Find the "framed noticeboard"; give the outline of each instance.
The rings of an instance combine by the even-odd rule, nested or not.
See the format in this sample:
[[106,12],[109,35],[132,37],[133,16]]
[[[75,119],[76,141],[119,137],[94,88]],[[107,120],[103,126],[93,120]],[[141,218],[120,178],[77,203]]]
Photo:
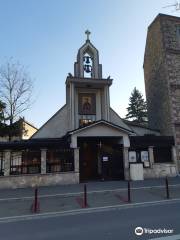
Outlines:
[[141,163],[142,161],[145,168],[146,168],[150,167],[149,156],[149,155],[148,151],[141,151]]
[[136,151],[129,151],[129,162],[132,163],[137,162],[136,153]]
[[142,162],[146,162],[149,161],[149,156],[148,151],[141,151],[141,160]]

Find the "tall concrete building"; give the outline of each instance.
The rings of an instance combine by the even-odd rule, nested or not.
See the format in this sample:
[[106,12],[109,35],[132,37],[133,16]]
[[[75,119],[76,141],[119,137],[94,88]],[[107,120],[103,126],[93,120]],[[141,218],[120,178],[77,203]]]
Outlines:
[[175,140],[176,150],[179,169],[180,171],[180,17],[176,17],[162,14],[159,14],[151,24],[148,28],[145,53],[144,60],[144,68],[145,84],[147,101],[148,107],[149,123],[149,127],[159,129],[162,135],[173,135]]

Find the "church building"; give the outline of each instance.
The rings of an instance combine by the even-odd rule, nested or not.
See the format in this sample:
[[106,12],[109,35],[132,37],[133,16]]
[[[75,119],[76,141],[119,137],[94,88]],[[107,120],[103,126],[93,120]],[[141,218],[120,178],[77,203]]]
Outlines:
[[1,176],[0,187],[21,187],[39,185],[69,184],[95,180],[137,180],[155,177],[176,176],[178,172],[173,135],[163,136],[159,130],[124,120],[111,108],[109,90],[114,81],[110,77],[103,79],[102,66],[99,62],[99,53],[95,46],[90,41],[90,32],[86,31],[87,38],[82,46],[78,51],[76,61],[74,64],[74,74],[69,74],[66,79],[65,83],[66,87],[66,104],[58,111],[28,140],[0,143],[0,170]]

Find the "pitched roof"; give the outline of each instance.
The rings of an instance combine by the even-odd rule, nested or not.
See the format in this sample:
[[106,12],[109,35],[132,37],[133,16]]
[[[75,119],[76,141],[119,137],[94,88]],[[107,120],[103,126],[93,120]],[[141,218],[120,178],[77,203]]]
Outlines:
[[126,132],[130,134],[134,134],[134,132],[130,130],[123,127],[121,127],[111,122],[109,122],[105,120],[101,119],[103,120],[99,120],[94,122],[93,123],[86,126],[80,127],[71,131],[70,131],[66,134],[70,134],[70,135],[77,132],[82,131],[86,129],[90,128],[99,124],[102,123],[106,125],[108,125],[118,129]]
[[124,123],[127,123],[125,124],[130,125],[142,128],[149,129],[150,130],[159,132],[161,130],[155,129],[153,129],[145,125],[143,124],[145,123],[139,123],[131,121],[125,120],[127,119],[122,119]]
[[62,138],[48,138],[34,139],[22,140],[6,142],[0,142],[0,150],[10,149],[13,150],[32,149],[38,149],[38,150],[42,148],[63,148],[69,148],[69,142],[68,142],[66,137]]

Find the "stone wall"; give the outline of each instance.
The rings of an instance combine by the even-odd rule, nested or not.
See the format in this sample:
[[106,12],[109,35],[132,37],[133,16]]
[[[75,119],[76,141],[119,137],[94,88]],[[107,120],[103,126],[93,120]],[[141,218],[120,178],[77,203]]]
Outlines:
[[171,119],[170,108],[170,101],[168,91],[168,85],[166,77],[165,64],[165,52],[163,48],[163,36],[161,30],[161,23],[160,18],[157,18],[150,26],[148,29],[144,62],[144,73],[145,81],[146,95],[148,107],[148,111],[149,125],[150,128],[159,129],[163,132],[164,135],[172,135]]
[[69,172],[67,173],[47,174],[29,175],[31,174],[26,175],[6,176],[1,176],[0,179],[0,189],[7,188],[23,188],[27,187],[44,186],[60,185],[71,184],[79,183],[79,173],[73,172]]
[[[180,18],[161,14],[159,14],[149,27],[148,30],[146,45],[144,61],[144,67],[145,85],[147,98],[149,121],[149,127],[156,128],[160,129],[162,135],[174,135],[175,139],[178,160],[180,161],[180,101],[180,36],[178,28],[180,28]],[[180,171],[180,163],[179,166]]]
[[180,124],[176,125],[175,126],[175,138],[176,142],[177,156],[178,162],[179,172],[180,170]]
[[156,163],[154,164],[153,164],[152,168],[144,168],[144,179],[151,178],[159,178],[168,176],[169,177],[173,177],[177,176],[176,164],[175,166],[175,164],[167,163],[159,163],[161,164]]

